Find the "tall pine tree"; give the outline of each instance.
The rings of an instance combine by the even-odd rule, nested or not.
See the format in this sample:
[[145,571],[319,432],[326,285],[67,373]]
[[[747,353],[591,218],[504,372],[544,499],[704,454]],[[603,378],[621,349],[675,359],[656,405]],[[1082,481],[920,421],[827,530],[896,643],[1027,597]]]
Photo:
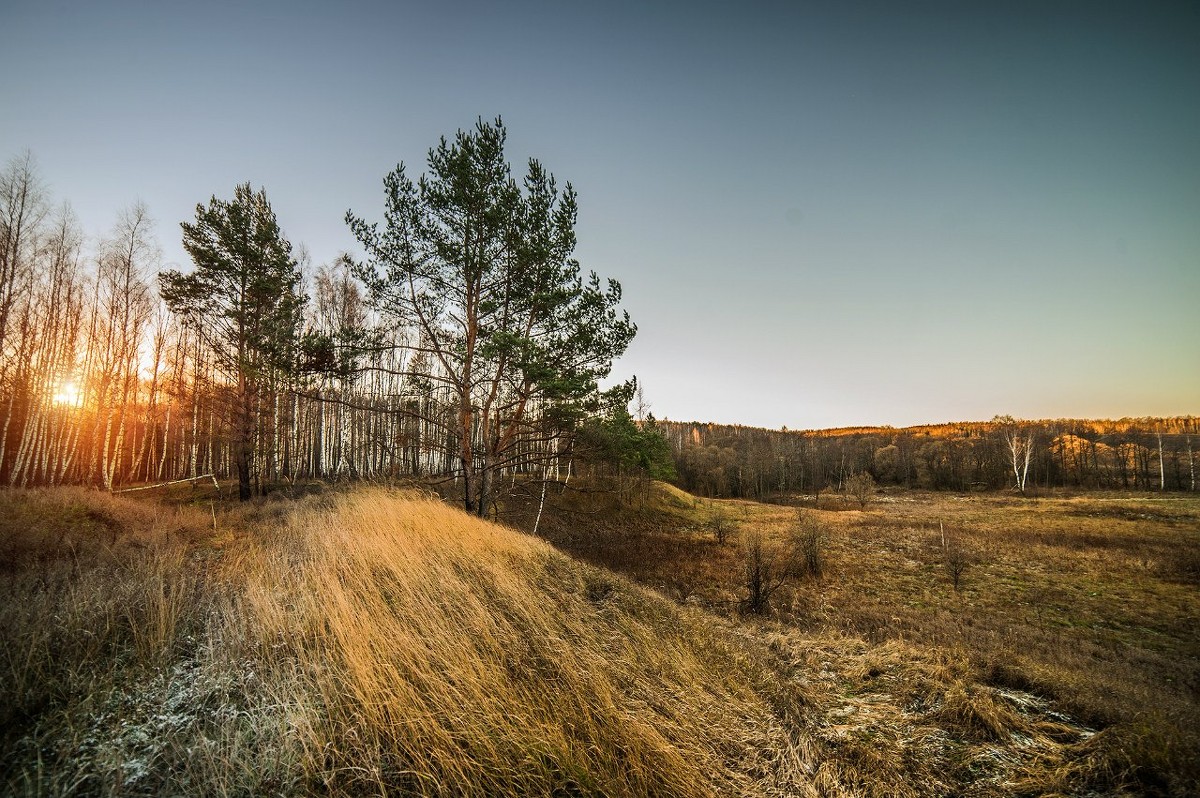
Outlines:
[[[522,185],[514,179],[504,153],[506,130],[498,118],[495,123],[478,122],[473,131],[459,131],[452,142],[443,139],[428,155],[428,172],[414,184],[401,165],[386,177],[385,228],[347,213],[347,221],[369,259],[356,268],[381,319],[412,329],[414,351],[408,376],[443,390],[453,399],[454,411],[444,433],[457,443],[466,510],[484,515],[492,500],[496,473],[526,465],[538,447],[519,447],[522,435],[548,437],[548,432],[530,429],[533,422],[572,423],[579,413],[602,404],[597,382],[609,374],[613,359],[623,353],[637,329],[620,307],[621,289],[614,279],[603,285],[594,272],[585,277],[572,254],[575,248],[576,194],[569,184],[560,193],[553,177],[532,159]],[[616,388],[608,399],[622,404],[628,400],[632,385]]]
[[208,205],[197,204],[195,223],[182,223],[184,246],[196,265],[189,275],[170,270],[159,275],[161,295],[169,307],[195,329],[212,352],[230,387],[229,419],[241,500],[250,499],[255,453],[255,433],[259,407],[270,407],[263,394],[278,387],[294,368],[305,297],[300,293],[301,275],[289,242],[284,238],[264,190],[254,193],[249,183],[237,186],[232,200],[226,201],[213,196]]

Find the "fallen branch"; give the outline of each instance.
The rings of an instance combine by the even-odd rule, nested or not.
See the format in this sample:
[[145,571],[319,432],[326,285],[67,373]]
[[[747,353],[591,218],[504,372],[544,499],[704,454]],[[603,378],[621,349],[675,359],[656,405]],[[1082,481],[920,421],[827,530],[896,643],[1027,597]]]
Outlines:
[[115,494],[153,489],[186,482],[191,482],[194,488],[198,481],[208,478],[212,479],[215,488],[220,492],[220,486],[214,474],[210,474],[159,483],[154,485],[142,486],[111,491]]

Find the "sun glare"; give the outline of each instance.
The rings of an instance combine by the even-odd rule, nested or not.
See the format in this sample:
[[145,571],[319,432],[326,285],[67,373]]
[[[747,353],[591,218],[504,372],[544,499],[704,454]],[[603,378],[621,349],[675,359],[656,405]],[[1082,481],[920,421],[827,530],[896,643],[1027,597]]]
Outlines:
[[71,381],[60,384],[57,391],[53,396],[53,402],[58,405],[73,406],[78,406],[81,401],[81,392],[79,386]]

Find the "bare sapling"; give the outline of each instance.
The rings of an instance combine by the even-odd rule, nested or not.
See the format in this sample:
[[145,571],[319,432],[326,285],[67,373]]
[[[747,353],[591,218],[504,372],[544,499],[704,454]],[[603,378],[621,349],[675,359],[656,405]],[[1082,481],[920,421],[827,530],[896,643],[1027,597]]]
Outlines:
[[818,519],[814,514],[801,511],[798,515],[792,541],[797,573],[818,578],[823,575],[825,562],[824,561],[825,533]]
[[845,488],[847,493],[855,498],[860,503],[860,509],[865,510],[866,505],[874,495],[876,487],[875,481],[869,472],[864,471],[853,474],[845,480]]
[[712,533],[715,540],[718,544],[724,544],[734,530],[735,524],[733,520],[723,508],[710,503],[705,524],[708,530]]
[[956,593],[960,593],[963,578],[973,559],[970,551],[960,540],[953,536],[948,538],[943,523],[939,521],[940,542],[943,558],[943,563],[948,576]]

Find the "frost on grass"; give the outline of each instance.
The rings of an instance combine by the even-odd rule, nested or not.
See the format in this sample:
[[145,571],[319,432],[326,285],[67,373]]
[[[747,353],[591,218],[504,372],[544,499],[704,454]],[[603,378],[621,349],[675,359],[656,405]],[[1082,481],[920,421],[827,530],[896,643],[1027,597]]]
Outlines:
[[162,670],[145,672],[113,686],[104,696],[87,699],[77,715],[79,734],[59,742],[64,747],[56,752],[62,774],[71,773],[71,780],[89,793],[132,795],[179,794],[214,783],[240,781],[250,774],[262,786],[282,785],[296,770],[287,766],[286,740],[280,732],[288,707],[255,699],[263,693],[256,663],[250,660],[201,663],[187,659]]

